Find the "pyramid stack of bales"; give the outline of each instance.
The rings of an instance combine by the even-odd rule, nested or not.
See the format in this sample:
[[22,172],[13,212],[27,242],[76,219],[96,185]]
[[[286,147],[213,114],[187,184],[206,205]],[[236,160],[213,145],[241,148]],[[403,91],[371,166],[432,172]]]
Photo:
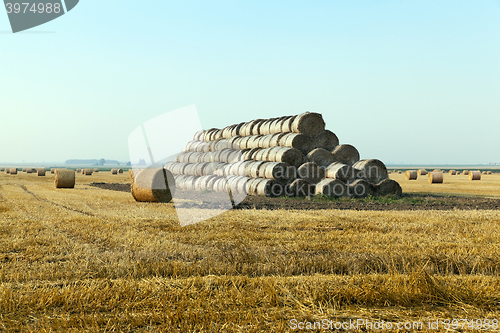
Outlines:
[[402,195],[402,190],[398,183],[388,178],[386,166],[380,161],[375,159],[360,160],[359,152],[354,146],[347,144],[339,144],[339,140],[335,134],[325,128],[325,123],[321,114],[307,112],[299,115],[267,119],[258,119],[243,123],[228,126],[222,129],[214,128],[196,133],[192,141],[188,142],[182,153],[176,156],[175,161],[166,163],[163,167],[173,174],[177,188],[183,190],[226,192],[274,197],[283,196],[306,196],[321,194],[333,197],[356,197],[388,195]]

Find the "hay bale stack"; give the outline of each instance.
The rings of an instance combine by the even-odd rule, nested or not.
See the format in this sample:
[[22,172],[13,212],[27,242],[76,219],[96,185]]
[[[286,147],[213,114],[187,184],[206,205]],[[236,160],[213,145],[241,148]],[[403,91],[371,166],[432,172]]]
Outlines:
[[289,147],[297,149],[301,151],[306,156],[314,147],[314,140],[310,136],[302,134],[294,133],[288,133],[281,137],[279,141],[279,145],[283,147]]
[[362,177],[371,183],[376,184],[383,180],[388,178],[387,168],[384,163],[379,160],[375,159],[366,159],[357,162],[352,166],[362,172]]
[[88,169],[84,169],[82,173],[84,175],[89,176],[93,174],[93,169],[87,168]]
[[348,195],[347,186],[342,182],[336,179],[325,178],[316,185],[316,189],[315,194],[320,194],[325,195],[331,197],[343,197]]
[[478,171],[470,171],[469,174],[469,180],[481,180],[481,173],[478,169]]
[[383,196],[390,195],[400,197],[402,196],[402,189],[398,182],[395,181],[391,179],[385,179],[375,185],[375,190],[378,195]]
[[325,178],[325,169],[317,165],[316,163],[312,162],[308,162],[303,164],[297,169],[297,173],[298,177],[307,181],[310,183],[316,184]]
[[332,154],[334,158],[335,161],[348,165],[352,166],[355,163],[360,160],[360,155],[358,151],[354,146],[347,144],[341,144],[343,145],[339,145],[333,150]]
[[325,129],[325,123],[321,114],[317,113],[310,112],[306,112],[295,117],[291,125],[291,131],[295,133],[301,133],[307,135],[313,136],[324,131]]
[[46,174],[46,169],[44,168],[38,168],[37,171],[37,175],[40,176],[45,176]]
[[328,167],[330,165],[335,162],[335,160],[334,156],[331,152],[326,150],[322,148],[316,148],[308,153],[307,155],[307,159],[311,162],[313,162],[320,166],[324,167]]
[[156,168],[154,169],[144,169],[139,171],[135,174],[132,173],[133,177],[131,192],[135,200],[139,202],[171,202],[175,188],[175,179],[169,171],[162,168]]
[[335,147],[339,145],[339,140],[337,136],[332,132],[328,130],[324,130],[324,131],[314,137],[314,147],[318,148],[322,148],[326,150],[332,152],[335,148]]
[[75,172],[72,170],[62,169],[58,169],[56,170],[55,171],[55,187],[58,188],[74,188],[75,184]]
[[428,177],[429,183],[433,184],[438,183],[443,183],[443,176],[442,172],[430,172],[428,175]]
[[17,168],[11,168],[10,170],[10,174],[13,175],[17,175],[18,171]]
[[316,185],[310,183],[303,179],[297,178],[299,179],[296,179],[285,187],[285,193],[287,196],[294,197],[306,197],[313,196],[315,193],[316,189]]
[[281,162],[286,163],[292,166],[298,167],[303,164],[306,160],[306,158],[302,152],[294,148],[282,147],[274,147],[260,150],[254,155],[254,159],[260,161]]
[[427,170],[423,169],[419,169],[417,172],[419,176],[422,175],[426,175],[428,174]]
[[288,164],[280,162],[267,162],[260,166],[259,174],[262,178],[269,179],[273,179],[278,181],[287,183],[291,180],[294,179],[297,172],[294,167]]
[[456,175],[457,174],[456,170],[450,170],[449,173],[449,175]]
[[467,170],[463,170],[463,175],[469,175],[469,171]]
[[325,175],[327,178],[331,178],[339,180],[345,182],[353,181],[358,178],[358,172],[360,171],[348,165],[337,162],[334,162],[327,167]]
[[415,170],[409,170],[405,171],[405,176],[406,180],[417,180],[418,176],[418,172]]
[[377,192],[374,185],[370,184],[369,182],[364,179],[357,179],[352,182],[348,184],[348,196],[356,198],[363,198],[369,196],[374,196],[378,193]]

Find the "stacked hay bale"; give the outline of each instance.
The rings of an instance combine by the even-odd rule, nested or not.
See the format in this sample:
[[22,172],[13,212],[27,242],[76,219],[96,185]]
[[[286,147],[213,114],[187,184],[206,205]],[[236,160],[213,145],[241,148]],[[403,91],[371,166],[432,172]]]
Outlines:
[[306,196],[318,194],[336,197],[361,197],[369,195],[402,195],[402,190],[398,183],[388,178],[387,168],[381,161],[374,159],[360,160],[359,152],[354,146],[347,144],[339,144],[339,140],[335,134],[325,128],[325,123],[320,113],[307,112],[299,115],[267,119],[258,119],[217,129],[197,132],[181,153],[177,155],[175,161],[166,163],[163,168],[173,173],[177,188],[184,190],[227,192],[275,197],[280,196]]

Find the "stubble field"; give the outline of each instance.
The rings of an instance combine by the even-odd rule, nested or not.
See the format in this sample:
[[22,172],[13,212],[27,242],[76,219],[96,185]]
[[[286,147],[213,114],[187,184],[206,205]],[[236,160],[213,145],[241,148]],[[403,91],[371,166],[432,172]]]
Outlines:
[[[207,221],[180,228],[173,204],[136,203],[130,194],[88,186],[92,182],[128,182],[128,175],[113,176],[108,173],[99,173],[92,176],[77,175],[76,189],[53,189],[53,175],[42,177],[22,173],[16,176],[0,174],[0,331],[75,332],[115,331],[152,332],[293,332],[292,322],[318,322],[324,319],[341,322],[358,319],[389,322],[424,322],[451,319],[500,319],[500,214],[498,210],[418,210],[392,211],[241,209],[229,211]],[[467,194],[500,198],[500,174],[485,176],[479,182],[471,182],[464,176],[445,176],[445,185],[431,185],[422,179],[412,182],[404,180],[403,175],[392,174],[406,192],[424,193]],[[425,325],[421,331],[436,332]],[[445,331],[442,321],[439,331]]]

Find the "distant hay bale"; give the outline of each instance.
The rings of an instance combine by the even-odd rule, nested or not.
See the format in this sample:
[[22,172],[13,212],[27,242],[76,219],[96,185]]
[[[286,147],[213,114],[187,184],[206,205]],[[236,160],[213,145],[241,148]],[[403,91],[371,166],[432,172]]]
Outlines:
[[457,174],[456,170],[449,170],[449,175],[456,175]]
[[76,173],[81,173],[82,171],[82,169],[81,168],[77,168],[76,171]]
[[358,174],[359,170],[345,164],[339,162],[335,162],[326,167],[326,177],[329,178],[337,179],[341,181],[346,182],[352,181],[358,178]]
[[388,178],[387,168],[384,163],[379,160],[375,159],[366,159],[357,162],[352,166],[362,172],[362,177],[371,183],[376,184],[383,180]]
[[33,172],[32,169],[33,168],[26,168],[26,173],[31,174]]
[[37,175],[40,176],[45,176],[46,174],[46,169],[44,168],[38,168],[37,171]]
[[118,174],[118,170],[116,169],[111,169],[111,174],[113,175],[117,175]]
[[353,146],[348,144],[341,144],[343,145],[339,145],[333,150],[332,155],[334,156],[334,160],[341,163],[352,166],[352,165],[358,161],[359,161],[360,157],[358,150]]
[[58,169],[56,170],[55,171],[55,187],[58,188],[74,188],[75,184],[75,172],[72,170],[62,169]]
[[369,195],[374,196],[375,196],[377,192],[376,191],[374,186],[364,179],[357,179],[352,182],[348,184],[348,196],[358,198],[363,198]]
[[433,184],[438,183],[443,183],[443,176],[442,172],[430,172],[428,175],[428,177],[429,183]]
[[399,171],[396,173],[400,174],[403,172]]
[[288,133],[281,137],[279,141],[279,145],[283,147],[289,147],[297,149],[301,151],[305,155],[309,153],[314,147],[314,140],[310,136],[302,134],[296,133]]
[[326,150],[322,148],[316,148],[308,153],[307,156],[308,160],[315,163],[320,166],[325,167],[329,166],[330,165],[335,162],[334,156],[331,152]]
[[439,169],[435,169],[431,172],[441,172],[441,170]]
[[307,135],[313,136],[317,135],[325,130],[325,123],[321,114],[312,112],[307,112],[297,116],[294,120],[291,126],[292,132],[297,133],[301,133]]
[[465,175],[469,175],[469,171],[467,170],[463,170],[462,174]]
[[303,179],[298,178],[300,179],[296,179],[285,187],[285,195],[292,197],[305,197],[312,196],[315,194],[315,190],[316,188],[315,184],[312,184]]
[[93,174],[93,169],[88,168],[83,170],[83,175],[85,175],[89,176]]
[[11,168],[10,170],[10,174],[13,175],[17,175],[18,173],[18,172],[17,168]]
[[[402,189],[399,183],[391,179],[385,179],[375,185],[374,187],[377,194],[381,196],[392,195],[399,197],[403,196],[402,195]],[[442,173],[441,176],[442,178]]]
[[481,172],[479,171],[470,171],[469,174],[469,180],[481,180]]
[[99,168],[95,168],[93,169],[94,173],[98,173],[100,171]]
[[325,169],[317,165],[316,163],[312,162],[308,162],[303,164],[297,169],[297,174],[299,178],[304,179],[309,182],[314,184],[320,182],[321,180],[325,178]]
[[55,168],[51,168],[51,174],[54,174],[56,169]]
[[123,174],[124,170],[123,172],[123,169],[118,169],[118,173],[121,174]]
[[481,173],[484,175],[488,174],[487,173],[487,171],[482,171]]
[[332,152],[335,148],[335,147],[339,145],[339,140],[337,136],[332,132],[328,130],[324,130],[323,132],[314,137],[314,147],[318,148],[322,148],[326,150]]
[[428,174],[427,170],[423,169],[419,169],[417,172],[417,173],[419,176],[422,175],[426,175]]
[[492,174],[492,171],[487,171],[487,174],[490,175]]
[[343,197],[348,195],[347,186],[342,182],[336,179],[325,178],[316,185],[315,191],[316,195],[321,194],[331,197]]
[[5,168],[0,168],[0,172],[5,172]]
[[405,171],[405,176],[406,180],[417,180],[418,176],[418,172],[415,170],[409,170]]
[[132,171],[133,178],[131,190],[133,198],[139,202],[171,202],[175,188],[175,179],[169,171],[162,168],[156,168],[154,169],[145,169],[138,171],[135,175]]
[[22,172],[26,172],[27,170],[28,169],[24,168],[23,167]]

